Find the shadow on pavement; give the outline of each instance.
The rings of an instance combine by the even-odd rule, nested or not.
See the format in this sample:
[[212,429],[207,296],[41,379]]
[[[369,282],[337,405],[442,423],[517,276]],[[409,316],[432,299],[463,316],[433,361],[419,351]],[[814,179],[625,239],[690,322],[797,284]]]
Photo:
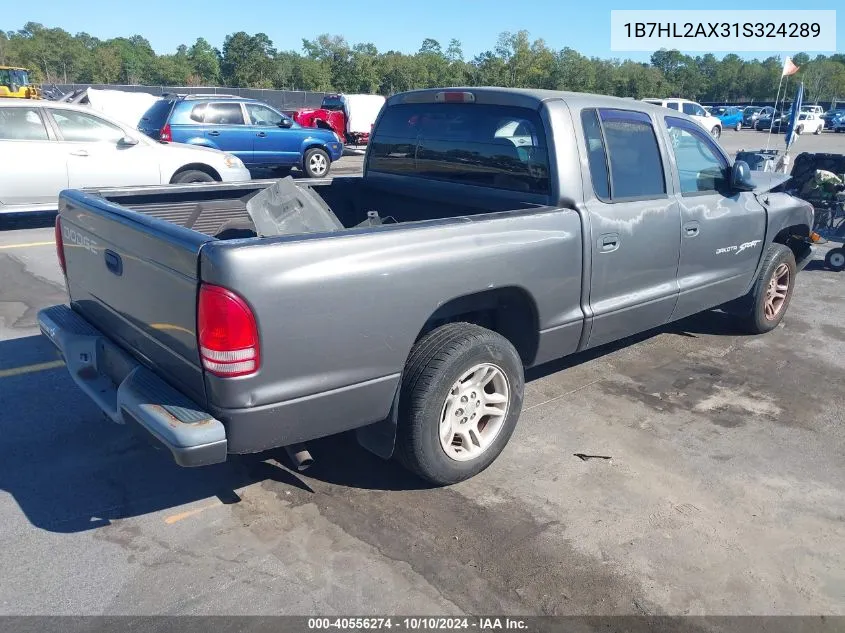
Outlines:
[[0,231],[5,231],[29,229],[45,228],[54,226],[57,212],[52,212],[15,213],[5,214],[0,214]]

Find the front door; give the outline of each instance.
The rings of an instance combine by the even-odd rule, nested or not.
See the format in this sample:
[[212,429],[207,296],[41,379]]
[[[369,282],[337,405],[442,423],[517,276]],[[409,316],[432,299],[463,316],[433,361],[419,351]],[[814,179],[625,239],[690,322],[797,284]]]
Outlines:
[[259,165],[292,165],[299,162],[302,136],[300,132],[292,129],[294,122],[272,109],[264,105],[256,103],[247,103],[245,106],[250,120],[253,137],[253,146],[254,162]]
[[666,190],[671,175],[661,156],[661,141],[656,134],[651,118],[643,113],[618,109],[586,109],[581,112],[591,183],[585,183],[587,206],[590,218],[591,272],[589,301],[593,316],[587,347],[594,347],[665,323],[672,313],[678,293],[677,270],[680,247],[680,214],[677,202]]
[[128,131],[93,114],[66,109],[50,108],[49,111],[58,129],[60,137],[59,144],[64,151],[67,160],[68,182],[70,188],[127,186],[161,184],[161,177],[155,149],[137,137],[142,133],[135,131],[136,145],[125,145],[120,142],[126,136],[131,136]]
[[730,163],[716,142],[696,124],[670,115],[666,119],[669,141],[672,147],[677,172],[675,186],[682,219],[681,254],[678,275],[680,293],[673,318],[679,318],[718,306],[743,294],[750,285],[763,249],[766,225],[766,212],[753,193],[730,191]]
[[219,149],[235,155],[246,164],[253,164],[253,134],[250,128],[246,125],[243,110],[240,102],[211,102],[206,107],[204,117],[205,136],[213,145]]

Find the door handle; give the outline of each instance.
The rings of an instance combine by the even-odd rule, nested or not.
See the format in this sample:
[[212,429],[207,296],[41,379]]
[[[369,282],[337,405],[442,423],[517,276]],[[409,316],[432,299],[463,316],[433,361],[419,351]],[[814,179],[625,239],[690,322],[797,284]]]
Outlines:
[[104,256],[107,269],[117,276],[121,276],[123,271],[122,258],[112,250],[108,249],[104,251]]
[[264,131],[257,133],[257,136],[262,138],[267,136],[266,132],[262,132]]
[[619,246],[620,240],[618,234],[606,234],[601,236],[598,242],[598,247],[601,252],[611,252],[616,250]]
[[221,132],[214,130],[207,133],[210,136],[219,136]]
[[90,155],[87,151],[87,150],[81,149],[70,152],[71,155],[75,156],[86,157]]
[[700,231],[700,226],[698,222],[689,222],[684,225],[684,236],[688,238],[692,238],[698,236]]

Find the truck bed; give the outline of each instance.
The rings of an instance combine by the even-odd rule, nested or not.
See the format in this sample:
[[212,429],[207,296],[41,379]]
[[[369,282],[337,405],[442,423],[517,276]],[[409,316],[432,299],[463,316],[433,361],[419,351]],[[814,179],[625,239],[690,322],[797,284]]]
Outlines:
[[[219,239],[239,239],[257,237],[246,204],[252,197],[273,184],[276,180],[259,180],[244,183],[199,185],[102,189],[93,190],[100,196],[122,207]],[[460,203],[429,195],[424,197],[409,195],[388,186],[375,187],[356,176],[313,181],[296,181],[299,187],[307,188],[318,194],[329,206],[346,229],[354,228],[366,220],[368,211],[376,210],[384,221],[399,223],[432,220],[535,207],[540,205],[491,196],[478,200],[465,199]]]

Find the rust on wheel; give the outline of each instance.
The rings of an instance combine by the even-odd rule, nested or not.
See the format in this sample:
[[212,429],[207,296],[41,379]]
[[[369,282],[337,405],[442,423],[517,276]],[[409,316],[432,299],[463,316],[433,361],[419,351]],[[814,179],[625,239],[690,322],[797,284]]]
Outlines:
[[765,297],[764,307],[765,317],[770,321],[775,319],[783,309],[789,288],[790,280],[790,273],[789,266],[785,263],[781,263],[776,269],[769,282]]

